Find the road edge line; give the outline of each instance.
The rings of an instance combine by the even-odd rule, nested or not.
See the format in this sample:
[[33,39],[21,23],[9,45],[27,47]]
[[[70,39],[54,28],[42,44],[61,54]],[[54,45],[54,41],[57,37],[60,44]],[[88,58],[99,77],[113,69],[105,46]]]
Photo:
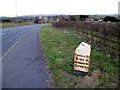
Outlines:
[[0,57],[0,61],[2,61],[2,60],[11,50],[20,40],[25,36],[23,35],[12,45],[2,57]]

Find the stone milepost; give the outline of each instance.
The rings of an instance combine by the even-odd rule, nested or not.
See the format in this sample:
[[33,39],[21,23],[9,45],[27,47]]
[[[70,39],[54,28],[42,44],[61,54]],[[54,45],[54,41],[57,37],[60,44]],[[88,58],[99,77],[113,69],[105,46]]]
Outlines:
[[74,69],[73,73],[76,75],[85,76],[88,72],[89,70],[90,58],[91,46],[88,44],[84,42],[83,42],[76,48],[75,52],[74,61]]

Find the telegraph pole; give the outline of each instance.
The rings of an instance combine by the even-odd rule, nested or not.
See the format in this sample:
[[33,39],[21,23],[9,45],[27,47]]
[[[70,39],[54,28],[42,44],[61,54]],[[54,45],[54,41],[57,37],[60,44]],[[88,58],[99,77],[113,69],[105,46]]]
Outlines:
[[17,2],[15,3],[16,9],[16,22],[18,22],[17,13]]
[[120,18],[120,0],[118,3],[118,18]]

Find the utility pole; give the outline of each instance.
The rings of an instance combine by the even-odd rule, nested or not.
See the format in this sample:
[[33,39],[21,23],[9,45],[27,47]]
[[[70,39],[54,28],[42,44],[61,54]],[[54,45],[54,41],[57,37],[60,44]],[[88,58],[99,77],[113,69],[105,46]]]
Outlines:
[[118,18],[120,18],[120,0],[118,3]]
[[15,3],[16,11],[16,22],[18,23],[17,11],[17,2]]
[[32,8],[32,15],[34,15],[34,10]]

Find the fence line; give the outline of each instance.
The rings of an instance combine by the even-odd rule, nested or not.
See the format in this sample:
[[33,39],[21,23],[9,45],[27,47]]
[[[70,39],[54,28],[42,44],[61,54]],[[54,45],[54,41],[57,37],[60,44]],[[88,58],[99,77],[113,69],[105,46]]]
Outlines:
[[53,26],[61,29],[61,30],[74,33],[75,35],[79,37],[84,41],[92,45],[96,44],[95,45],[97,49],[98,48],[103,52],[110,57],[117,59],[117,60],[120,59],[120,23],[107,23],[101,22],[103,23],[99,22],[55,22],[54,21]]

